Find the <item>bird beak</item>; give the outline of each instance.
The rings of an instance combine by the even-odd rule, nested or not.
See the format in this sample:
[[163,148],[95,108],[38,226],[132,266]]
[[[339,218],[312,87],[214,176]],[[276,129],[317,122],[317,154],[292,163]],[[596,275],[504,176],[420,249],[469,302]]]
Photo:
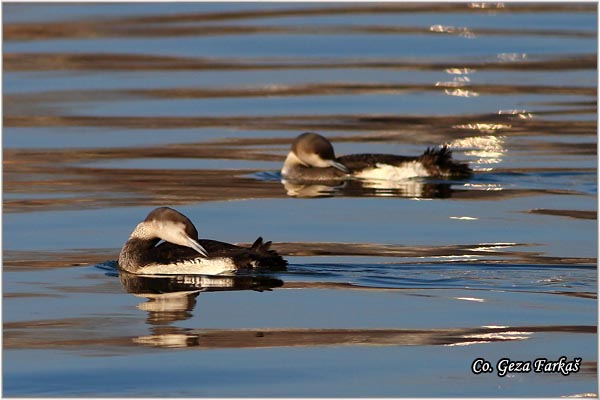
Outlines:
[[336,161],[332,160],[328,160],[328,164],[332,167],[333,167],[347,174],[351,173],[350,172],[350,170],[344,165]]
[[208,254],[206,250],[195,240],[191,238],[187,237],[187,246],[195,250],[199,253],[204,257],[207,258]]

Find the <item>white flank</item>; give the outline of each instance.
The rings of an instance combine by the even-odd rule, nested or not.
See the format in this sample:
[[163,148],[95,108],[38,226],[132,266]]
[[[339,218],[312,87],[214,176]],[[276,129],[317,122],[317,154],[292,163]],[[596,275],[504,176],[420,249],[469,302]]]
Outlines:
[[198,274],[215,275],[233,272],[237,269],[231,258],[214,258],[208,259],[199,258],[183,262],[171,264],[153,264],[145,266],[135,272],[139,274],[148,274],[153,275],[157,274],[166,275],[193,274]]
[[366,169],[354,175],[358,178],[363,179],[390,180],[401,180],[418,177],[425,177],[429,176],[427,169],[423,166],[421,162],[415,161],[407,162],[398,167],[387,164],[376,164],[375,168]]

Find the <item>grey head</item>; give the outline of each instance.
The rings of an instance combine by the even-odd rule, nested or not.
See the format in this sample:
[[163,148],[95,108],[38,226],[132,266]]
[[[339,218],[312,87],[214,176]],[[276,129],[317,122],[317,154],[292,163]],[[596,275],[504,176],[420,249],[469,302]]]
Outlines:
[[159,207],[150,212],[144,221],[144,226],[157,237],[167,242],[191,248],[195,250],[204,257],[208,257],[208,253],[197,241],[198,237],[198,233],[194,225],[186,216],[171,208],[167,207]]
[[292,144],[292,151],[301,162],[307,166],[318,168],[326,168],[333,167],[345,173],[350,173],[347,167],[336,161],[335,153],[331,144],[326,138],[316,133],[307,132],[298,136]]

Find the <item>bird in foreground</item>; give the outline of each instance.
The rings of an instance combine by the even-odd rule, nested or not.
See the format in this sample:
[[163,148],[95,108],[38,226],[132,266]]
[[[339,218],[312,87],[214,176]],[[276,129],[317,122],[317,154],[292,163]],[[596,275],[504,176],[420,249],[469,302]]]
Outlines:
[[[121,250],[118,261],[119,268],[131,273],[148,275],[157,274],[203,274],[212,275],[235,272],[242,270],[285,270],[288,262],[270,248],[271,242],[264,243],[261,236],[249,248],[218,241],[198,238],[198,233],[194,225],[186,216],[171,208],[165,207],[159,207],[150,212],[144,221],[138,224]],[[165,241],[159,244],[161,240]]]
[[458,162],[452,159],[451,151],[446,145],[439,148],[427,148],[423,154],[415,157],[386,154],[355,154],[336,157],[331,143],[324,137],[316,133],[307,132],[298,136],[294,141],[282,168],[281,173],[283,178],[294,181],[323,181],[355,178],[373,180],[400,180],[419,177],[464,178],[471,176],[472,171],[467,164]]

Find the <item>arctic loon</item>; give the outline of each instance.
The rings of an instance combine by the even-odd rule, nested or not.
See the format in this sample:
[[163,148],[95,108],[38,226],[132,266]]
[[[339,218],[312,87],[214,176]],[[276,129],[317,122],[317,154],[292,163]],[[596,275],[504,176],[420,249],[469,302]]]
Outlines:
[[[270,249],[271,242],[264,243],[260,236],[251,247],[243,247],[218,241],[203,239],[198,239],[198,233],[194,225],[187,217],[175,210],[167,207],[159,207],[150,212],[144,221],[138,224],[121,250],[118,261],[119,267],[128,272],[139,274],[203,274],[212,275],[231,272],[256,269],[263,270],[286,270],[287,261]],[[165,241],[159,244],[161,240]]]
[[282,168],[281,173],[283,178],[292,181],[328,181],[353,178],[375,180],[400,180],[419,177],[464,178],[471,175],[472,171],[467,164],[457,162],[452,159],[451,151],[446,145],[439,148],[427,148],[422,155],[415,157],[386,154],[356,154],[336,157],[331,143],[324,137],[316,133],[307,132],[298,136],[294,141]]

